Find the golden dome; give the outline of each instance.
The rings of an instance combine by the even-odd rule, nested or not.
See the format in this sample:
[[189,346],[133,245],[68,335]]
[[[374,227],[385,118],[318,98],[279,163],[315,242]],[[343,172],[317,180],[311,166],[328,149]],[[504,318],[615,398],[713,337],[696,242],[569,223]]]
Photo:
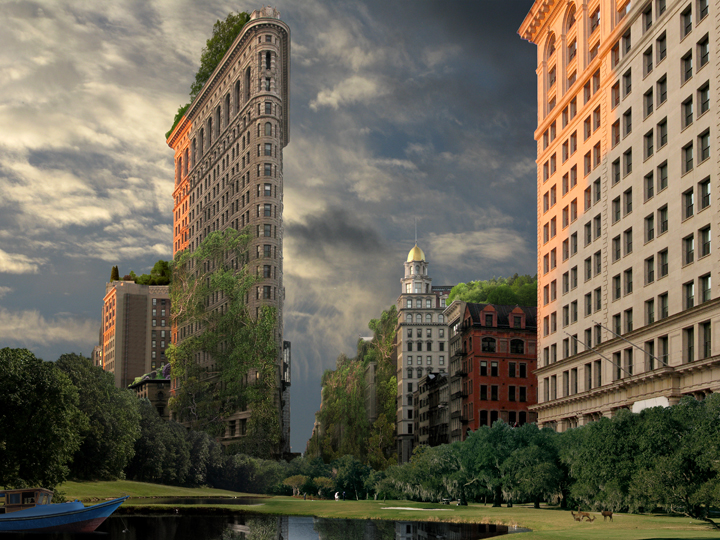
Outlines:
[[424,253],[421,248],[419,248],[416,243],[415,245],[410,251],[407,258],[407,262],[421,261],[425,262],[425,257]]

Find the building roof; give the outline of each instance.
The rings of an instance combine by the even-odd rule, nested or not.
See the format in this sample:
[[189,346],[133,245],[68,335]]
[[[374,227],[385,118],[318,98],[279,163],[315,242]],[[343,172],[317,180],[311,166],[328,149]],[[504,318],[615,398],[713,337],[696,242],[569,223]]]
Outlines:
[[467,307],[473,320],[473,324],[482,325],[481,315],[484,309],[488,306],[492,306],[497,314],[497,327],[501,327],[510,328],[509,319],[512,312],[518,308],[525,314],[525,328],[532,328],[537,326],[536,319],[536,307],[510,306],[506,306],[490,304],[485,304],[467,303]]
[[416,244],[410,251],[407,258],[407,262],[421,261],[425,262],[425,255],[422,249]]

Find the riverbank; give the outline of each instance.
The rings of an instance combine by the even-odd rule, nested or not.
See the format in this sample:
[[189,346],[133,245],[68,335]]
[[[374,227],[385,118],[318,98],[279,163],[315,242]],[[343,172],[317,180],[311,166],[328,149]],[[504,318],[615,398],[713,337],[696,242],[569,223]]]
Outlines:
[[[569,512],[555,507],[542,507],[536,510],[530,505],[516,505],[512,508],[494,508],[477,503],[462,507],[404,501],[350,501],[306,500],[289,497],[267,497],[253,505],[214,505],[220,511],[246,512],[283,515],[300,515],[335,518],[492,523],[530,528],[532,532],[523,534],[522,540],[584,539],[611,540],[641,540],[655,538],[699,539],[704,538],[720,538],[720,534],[704,523],[686,517],[646,514],[642,515],[615,514],[613,522],[603,521],[600,513],[590,513],[597,518],[594,522],[575,522]],[[210,496],[245,497],[254,495],[207,488],[193,489],[125,481],[111,482],[90,482],[84,483],[68,482],[60,487],[68,499],[79,498],[85,502],[127,494],[133,497],[205,497]],[[160,505],[137,504],[130,500],[123,507],[152,510],[162,509]],[[183,506],[178,510],[183,513],[202,512],[205,507],[195,506]],[[174,512],[175,507],[167,505],[168,512]]]

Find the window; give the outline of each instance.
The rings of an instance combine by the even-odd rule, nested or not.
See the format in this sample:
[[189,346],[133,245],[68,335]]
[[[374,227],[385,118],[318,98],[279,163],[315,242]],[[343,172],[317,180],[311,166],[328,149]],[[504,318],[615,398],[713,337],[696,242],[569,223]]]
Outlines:
[[577,252],[578,247],[577,238],[577,233],[573,233],[570,237],[570,255],[572,256],[576,254]]
[[626,255],[632,252],[632,230],[631,228],[623,232],[624,248],[624,255]]
[[699,149],[699,162],[702,162],[709,158],[710,154],[710,140],[709,131],[706,131],[698,137]]
[[591,34],[595,32],[599,27],[600,23],[600,10],[599,5],[592,13],[590,16],[590,30]]
[[656,39],[657,62],[659,63],[666,57],[667,51],[667,44],[666,35],[664,32]]
[[[629,310],[625,310],[624,314],[625,322],[625,331],[628,332],[632,332],[633,330],[633,310],[631,309],[627,309]],[[632,368],[628,371],[632,372]],[[632,349],[628,350],[632,351]]]
[[646,118],[653,112],[654,100],[653,94],[653,90],[651,87],[644,95],[644,117]]
[[628,109],[623,115],[623,127],[624,131],[623,136],[626,136],[631,133],[632,129],[632,110]]
[[599,214],[593,219],[594,239],[596,239],[600,238],[602,231],[602,226],[601,215]]
[[658,269],[660,278],[667,276],[669,270],[668,255],[668,250],[666,249],[658,253]]
[[683,264],[689,264],[694,262],[694,233],[682,239],[683,253]]
[[700,209],[702,210],[710,205],[710,180],[706,179],[699,183],[700,201]]
[[655,262],[654,255],[645,260],[645,284],[649,284],[654,282],[655,278]]
[[633,283],[632,268],[624,271],[623,277],[624,285],[624,293],[625,295],[633,293]]
[[691,7],[689,6],[685,11],[681,13],[681,37],[685,38],[684,37],[689,34],[692,30],[692,16]]
[[694,281],[687,282],[683,286],[683,291],[684,309],[689,309],[694,307]]
[[709,100],[709,84],[706,84],[698,90],[699,111],[699,115],[704,114],[709,108],[710,101]]
[[668,182],[668,174],[667,161],[658,166],[658,191],[662,191],[663,189],[667,188]]
[[265,136],[272,136],[272,125],[270,122],[266,122],[264,128],[264,132]]
[[617,275],[613,277],[612,284],[613,296],[613,300],[617,300],[622,297],[621,296],[621,275]]
[[621,258],[621,240],[620,236],[616,236],[612,241],[612,257],[613,263]]
[[690,189],[682,194],[683,210],[683,219],[686,219],[694,215],[694,190]]
[[701,348],[700,350],[701,358],[709,358],[711,355],[711,322],[705,322],[700,324],[700,332]]
[[653,298],[645,302],[645,324],[653,324],[655,321],[655,303]]
[[[595,310],[597,311],[602,309],[602,293],[601,288],[596,288],[594,291],[594,302]],[[600,342],[599,337],[598,339],[597,337],[596,342]]]
[[571,268],[570,275],[570,283],[571,289],[573,289],[577,288],[578,284],[577,270],[577,266]]
[[611,129],[611,142],[613,148],[620,142],[620,121],[618,120],[612,124]]
[[272,176],[272,164],[268,163],[265,163],[264,166],[264,176],[268,177],[271,176]]
[[659,294],[658,298],[660,310],[659,311],[659,318],[662,319],[669,317],[669,304],[668,293],[664,293],[660,295]]
[[650,199],[654,196],[654,179],[652,171],[644,177],[644,196],[646,201]]
[[658,17],[664,13],[666,9],[666,0],[657,0],[657,15]]
[[698,65],[701,69],[709,60],[709,39],[707,35],[698,43]]
[[644,139],[644,158],[647,159],[653,155],[654,151],[654,134],[652,130],[645,134]]
[[272,195],[272,185],[268,183],[265,183],[264,186],[264,196],[267,197],[271,197]]
[[[622,44],[623,54],[626,54],[630,51],[631,47],[631,30],[628,30],[622,37]],[[630,4],[628,2],[628,8]]]
[[663,76],[657,83],[658,97],[658,106],[664,103],[667,99],[667,77]]
[[620,60],[620,50],[619,43],[615,43],[611,49],[611,66],[612,68],[616,67]]
[[646,76],[653,71],[653,54],[652,45],[643,53],[643,69],[645,77]]
[[619,82],[616,82],[611,88],[611,108],[615,108],[620,102],[620,87]]
[[594,254],[593,258],[594,274],[595,276],[599,275],[602,271],[602,262],[601,251],[599,251]]
[[692,57],[691,51],[681,58],[681,79],[682,83],[684,83],[691,79],[693,74]]
[[711,230],[709,226],[699,230],[700,246],[700,256],[701,258],[710,254],[711,250]]
[[591,125],[591,118],[589,115],[585,120],[583,126],[584,124],[584,140],[586,140],[590,137],[592,132]]
[[569,141],[569,147],[570,155],[573,155],[577,150],[577,133],[576,131],[571,134]]
[[652,4],[648,4],[642,13],[643,34],[651,28],[653,22],[652,15]]
[[657,142],[658,148],[662,148],[667,144],[668,136],[667,117],[661,121],[661,122],[657,124]]
[[632,171],[632,147],[623,154],[623,168],[624,176],[629,175]]
[[577,53],[577,41],[575,38],[568,46],[568,62],[574,59]]
[[649,214],[645,219],[645,241],[648,242],[654,239],[655,232],[654,227],[654,214]]
[[708,274],[699,278],[699,283],[701,298],[701,302],[708,302],[711,298],[711,276],[712,275]]
[[692,124],[693,120],[693,101],[692,96],[682,103],[682,127],[684,128]]
[[683,163],[682,161],[683,169],[683,174],[688,172],[693,169],[693,143],[690,143],[683,148],[682,151]]
[[264,155],[267,156],[272,156],[272,144],[270,143],[265,143],[264,146]]
[[592,242],[592,227],[591,223],[587,223],[584,227],[584,241],[585,241],[584,245],[587,246]]
[[625,72],[623,76],[623,97],[625,97],[631,93],[632,87],[632,75],[630,69]]
[[709,8],[709,4],[708,0],[698,0],[698,20],[702,20],[708,13]]
[[613,162],[611,167],[612,183],[614,185],[620,182],[621,177],[621,173],[620,160],[618,159]]
[[585,281],[587,281],[592,278],[592,261],[590,257],[589,257],[585,259],[584,264],[584,277]]

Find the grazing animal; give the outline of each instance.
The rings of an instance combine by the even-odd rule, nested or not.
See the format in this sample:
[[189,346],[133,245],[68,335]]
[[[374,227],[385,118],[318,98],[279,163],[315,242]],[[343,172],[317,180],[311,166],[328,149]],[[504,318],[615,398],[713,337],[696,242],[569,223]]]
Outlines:
[[582,518],[589,518],[590,516],[590,514],[589,513],[580,511],[580,507],[578,507],[578,511],[577,515],[581,517]]
[[596,516],[591,516],[593,517],[588,517],[587,520],[589,522],[593,522],[596,518]]
[[602,513],[601,513],[604,519],[604,521],[609,517],[612,522],[613,520],[613,512],[611,511],[602,511]]

